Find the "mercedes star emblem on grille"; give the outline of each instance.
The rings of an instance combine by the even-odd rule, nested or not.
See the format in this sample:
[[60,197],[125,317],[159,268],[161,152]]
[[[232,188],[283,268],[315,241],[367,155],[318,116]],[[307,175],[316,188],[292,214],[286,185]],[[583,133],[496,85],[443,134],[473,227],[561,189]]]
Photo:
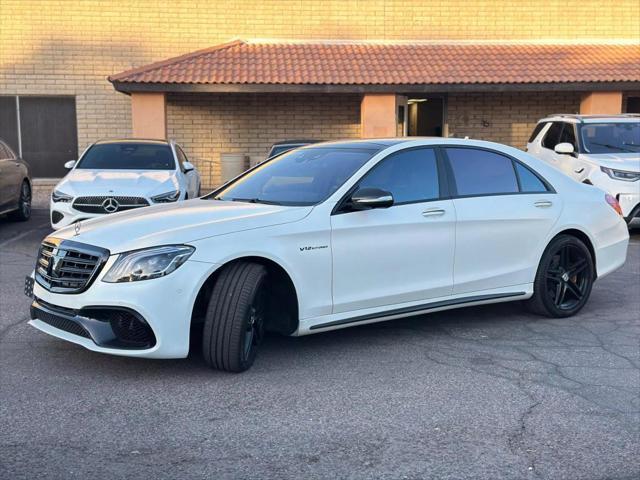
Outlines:
[[119,207],[119,203],[116,199],[112,197],[108,197],[103,201],[101,205],[105,212],[109,213],[113,213],[117,211]]
[[50,261],[47,270],[48,274],[53,277],[59,277],[60,275],[63,261],[66,255],[66,251],[55,248],[52,252],[54,256],[50,257]]

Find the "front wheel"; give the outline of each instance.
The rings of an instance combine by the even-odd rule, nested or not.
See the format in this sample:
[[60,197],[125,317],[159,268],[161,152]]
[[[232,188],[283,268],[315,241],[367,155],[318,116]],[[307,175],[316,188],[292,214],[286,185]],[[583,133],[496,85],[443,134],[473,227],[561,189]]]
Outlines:
[[206,313],[203,334],[203,355],[206,363],[212,368],[232,372],[241,372],[250,368],[255,359],[257,348],[263,338],[266,308],[266,299],[264,283],[267,273],[263,265],[241,261],[230,265],[221,272],[213,288]]
[[18,205],[18,209],[14,211],[9,214],[9,218],[16,221],[26,221],[30,219],[31,213],[31,203],[32,199],[31,188],[28,182],[24,180],[21,186],[20,195]]
[[549,244],[543,255],[539,265],[534,284],[534,295],[528,302],[528,306],[532,311],[541,315],[557,318],[572,316],[581,310],[586,303],[590,295],[595,276],[594,262],[590,252],[586,245],[578,238],[567,235],[559,235]]

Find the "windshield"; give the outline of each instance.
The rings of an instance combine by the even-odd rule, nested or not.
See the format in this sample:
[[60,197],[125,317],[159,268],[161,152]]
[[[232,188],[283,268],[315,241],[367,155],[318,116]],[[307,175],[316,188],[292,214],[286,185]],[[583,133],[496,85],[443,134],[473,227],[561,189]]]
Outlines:
[[170,146],[165,144],[131,143],[118,143],[98,144],[91,147],[82,158],[76,168],[81,169],[115,169],[138,170],[171,170],[175,169],[175,164],[172,152]]
[[374,155],[379,150],[323,147],[312,147],[289,152],[262,164],[230,185],[208,197],[216,200],[253,202],[295,206],[305,206],[318,204],[333,194],[336,190]]
[[640,122],[628,122],[626,123],[589,123],[580,125],[580,135],[584,152],[586,153],[599,154],[622,153],[627,152],[640,152]]

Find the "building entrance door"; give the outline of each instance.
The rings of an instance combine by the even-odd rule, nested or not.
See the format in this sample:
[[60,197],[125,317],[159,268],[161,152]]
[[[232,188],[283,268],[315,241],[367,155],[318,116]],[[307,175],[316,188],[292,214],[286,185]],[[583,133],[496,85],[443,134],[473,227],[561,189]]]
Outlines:
[[409,96],[407,100],[406,115],[406,135],[411,136],[435,136],[440,137],[445,136],[445,97],[419,96],[421,97]]

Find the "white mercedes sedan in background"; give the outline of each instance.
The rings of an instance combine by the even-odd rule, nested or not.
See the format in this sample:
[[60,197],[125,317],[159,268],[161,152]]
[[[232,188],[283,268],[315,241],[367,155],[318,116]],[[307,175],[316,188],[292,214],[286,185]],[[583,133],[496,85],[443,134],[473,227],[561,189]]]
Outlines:
[[580,311],[587,302],[594,282],[625,263],[629,234],[616,198],[592,186],[577,183],[552,167],[515,148],[483,141],[436,139],[396,139],[317,144],[287,152],[257,166],[203,198],[170,205],[159,205],[93,220],[59,231],[43,240],[34,272],[26,279],[25,292],[33,298],[30,324],[42,331],[98,352],[148,358],[179,358],[187,356],[191,343],[200,341],[206,363],[215,368],[237,372],[251,367],[264,331],[303,335],[453,308],[507,301],[524,301],[533,312],[552,317],[567,317]]
[[173,142],[158,140],[144,140],[133,139],[98,141],[87,148],[78,161],[69,161],[64,166],[72,170],[56,185],[50,200],[50,216],[51,224],[54,229],[59,229],[79,221],[160,203],[170,203],[199,196],[200,184],[199,174],[193,165],[188,160],[181,147]]

